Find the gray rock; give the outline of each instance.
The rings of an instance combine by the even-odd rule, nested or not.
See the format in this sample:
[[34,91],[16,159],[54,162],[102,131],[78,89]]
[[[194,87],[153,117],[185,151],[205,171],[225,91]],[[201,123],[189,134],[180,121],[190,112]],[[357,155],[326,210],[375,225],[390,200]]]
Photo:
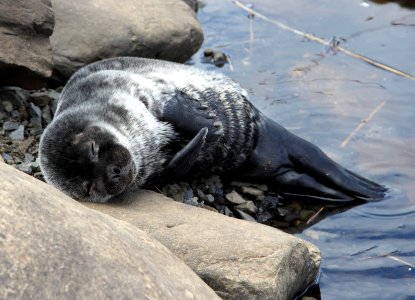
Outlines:
[[235,208],[251,214],[255,214],[258,210],[256,206],[253,202],[254,201],[248,201],[242,204],[238,204],[240,205],[235,206]]
[[19,111],[15,110],[14,109],[11,113],[11,117],[14,118],[20,118],[21,115]]
[[20,163],[16,165],[16,168],[19,170],[28,174],[31,174],[32,172],[32,167],[30,163],[22,162],[24,163]]
[[268,191],[268,186],[265,184],[250,183],[234,181],[230,183],[232,186],[241,187],[245,186],[252,187],[259,189],[265,192]]
[[50,106],[52,114],[52,116],[54,116],[57,108],[58,100],[59,99],[54,99],[51,104]]
[[28,130],[30,135],[34,136],[39,135],[41,135],[43,131],[43,129],[39,128],[31,128]]
[[43,107],[50,104],[53,100],[58,99],[60,94],[54,90],[43,90],[41,91],[37,91],[30,94],[29,101],[33,102],[34,104],[38,106]]
[[159,194],[147,191],[126,194],[123,201],[105,205],[89,203],[83,204],[130,223],[143,230],[166,246],[189,266],[224,299],[293,299],[296,293],[304,290],[310,283],[314,282],[318,274],[320,261],[320,254],[318,249],[310,243],[271,227],[255,223],[228,217],[207,210],[178,203]]
[[32,117],[31,119],[30,117],[30,123],[33,128],[40,129],[42,128],[42,123],[41,119],[36,117]]
[[214,201],[215,200],[213,195],[209,194],[207,194],[206,197],[206,201],[209,203],[213,203]]
[[32,171],[35,172],[40,171],[39,156],[36,160],[30,163],[32,168]]
[[29,163],[33,161],[34,158],[32,154],[28,153],[25,153],[24,156],[24,161],[25,163]]
[[29,106],[29,110],[28,111],[30,115],[30,116],[41,119],[42,115],[42,113],[41,109],[31,102],[30,102]]
[[19,107],[24,106],[29,96],[29,92],[21,88],[17,87],[1,87],[0,90],[0,102],[6,100],[6,101],[10,101],[15,107]]
[[18,148],[17,148],[20,152],[25,153],[28,149],[29,147],[35,143],[35,138],[33,136],[29,136],[27,139],[22,141],[18,143]]
[[272,216],[270,212],[269,211],[266,211],[259,213],[257,217],[258,222],[263,223],[267,221],[272,218]]
[[11,101],[7,100],[3,100],[2,103],[3,107],[5,111],[10,113],[11,112],[13,111],[13,103],[12,105]]
[[44,119],[47,124],[48,124],[52,121],[52,117],[51,110],[49,106],[50,105],[46,105],[42,110],[42,115],[43,121]]
[[6,121],[5,123],[4,121],[3,128],[4,130],[9,131],[18,129],[19,125],[18,123],[10,121]]
[[233,215],[232,211],[227,207],[225,205],[223,212],[224,215],[232,217]]
[[244,186],[241,188],[242,193],[251,195],[255,197],[260,197],[264,196],[264,192],[261,190],[256,188]]
[[98,6],[95,2],[80,0],[69,1],[65,0],[52,0],[53,7],[56,15],[56,24],[54,32],[51,38],[55,65],[55,72],[61,80],[65,80],[78,69],[88,63],[105,58],[119,56],[135,56],[148,57],[183,62],[190,58],[199,48],[203,40],[203,34],[194,12],[188,5],[181,0],[143,0],[139,1],[133,0],[123,1],[121,6],[118,0],[101,0]]
[[17,130],[12,131],[9,135],[10,138],[15,141],[22,140],[24,139],[24,125],[20,125]]
[[3,163],[0,163],[0,180],[1,184],[0,195],[0,299],[190,299],[220,299],[217,295],[188,267],[165,247],[134,226],[85,207],[50,186]]
[[217,50],[214,50],[210,48],[204,49],[202,61],[206,63],[211,63],[219,67],[225,66],[224,65],[227,61],[228,63],[228,58],[226,54],[221,51]]
[[253,217],[239,209],[236,209],[236,210],[240,215],[242,219],[250,222],[256,222],[256,221]]
[[190,201],[190,203],[193,197],[194,197],[193,190],[189,187],[185,187],[184,198],[183,200],[186,201]]
[[226,199],[230,202],[234,204],[241,204],[246,203],[247,200],[246,200],[237,192],[233,190],[232,192],[225,195]]
[[11,157],[10,155],[6,153],[2,153],[1,155],[3,159],[5,162],[9,162],[13,161],[12,155]]
[[54,25],[54,17],[51,5],[50,0],[32,1],[27,1],[5,0],[0,2],[0,85],[9,85],[18,86],[29,89],[38,88],[45,85],[47,80],[52,75],[52,58],[49,37],[52,33]]

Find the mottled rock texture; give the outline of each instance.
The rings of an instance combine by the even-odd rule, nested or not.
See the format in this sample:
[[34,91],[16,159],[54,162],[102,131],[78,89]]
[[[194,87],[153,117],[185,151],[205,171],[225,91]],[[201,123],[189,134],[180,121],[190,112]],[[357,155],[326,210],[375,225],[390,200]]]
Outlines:
[[314,245],[271,227],[228,217],[203,209],[176,202],[162,195],[148,191],[126,195],[122,202],[105,205],[88,203],[87,206],[98,210],[119,219],[130,223],[141,229],[166,246],[196,272],[217,294],[225,299],[292,299],[295,294],[305,289],[307,285],[315,281],[319,271],[320,257],[320,252]]
[[0,85],[11,85],[18,86],[30,89],[39,88],[45,85],[47,80],[52,74],[52,56],[49,38],[53,31],[54,25],[54,14],[52,9],[50,0],[36,0],[32,1],[22,0],[2,0],[0,3]]
[[89,63],[105,58],[117,56],[137,56],[155,58],[183,62],[198,50],[203,40],[203,34],[194,12],[191,7],[181,0],[126,0],[121,2],[116,0],[96,0],[92,1],[76,0],[71,1],[63,0],[52,0],[56,18],[55,30],[51,38],[55,68],[55,79],[66,80],[79,68]]
[[220,299],[199,277],[165,247],[134,226],[85,207],[53,188],[1,162],[0,165],[0,299],[209,299]]

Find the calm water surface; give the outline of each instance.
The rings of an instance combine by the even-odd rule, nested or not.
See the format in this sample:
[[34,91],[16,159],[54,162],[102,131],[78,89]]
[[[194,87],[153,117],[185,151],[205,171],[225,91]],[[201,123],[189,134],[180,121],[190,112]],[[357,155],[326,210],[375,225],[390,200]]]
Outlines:
[[[206,5],[198,14],[205,33],[203,49],[208,47],[221,50],[230,56],[231,62],[219,70],[238,81],[248,90],[255,105],[269,116],[288,129],[318,145],[334,159],[357,172],[390,187],[391,191],[384,201],[356,206],[344,212],[329,216],[297,235],[314,243],[321,249],[323,258],[320,285],[322,299],[415,299],[415,81],[392,74],[340,53],[327,53],[324,46],[282,30],[255,17],[251,21],[245,12],[228,0],[205,0]],[[344,0],[336,1],[320,0],[310,1],[257,0],[249,2],[257,11],[293,27],[329,39],[334,36],[344,47],[415,75],[415,11],[401,5],[414,6],[412,1],[372,1]],[[341,148],[342,143],[377,107],[379,111]],[[216,69],[213,65],[201,64],[202,50],[193,57],[193,63],[201,68]]]

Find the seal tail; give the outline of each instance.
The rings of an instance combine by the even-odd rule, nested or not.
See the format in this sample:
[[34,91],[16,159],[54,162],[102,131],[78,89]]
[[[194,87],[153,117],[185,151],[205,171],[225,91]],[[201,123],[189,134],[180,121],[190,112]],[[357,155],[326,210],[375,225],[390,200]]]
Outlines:
[[354,200],[375,201],[383,199],[387,190],[385,187],[356,174],[330,159],[321,149],[309,142],[291,133],[275,122],[269,119],[258,111],[258,134],[256,144],[249,163],[249,176],[269,178],[276,185],[276,189],[283,194],[290,196],[299,196],[303,198],[313,198],[323,200],[346,202]]

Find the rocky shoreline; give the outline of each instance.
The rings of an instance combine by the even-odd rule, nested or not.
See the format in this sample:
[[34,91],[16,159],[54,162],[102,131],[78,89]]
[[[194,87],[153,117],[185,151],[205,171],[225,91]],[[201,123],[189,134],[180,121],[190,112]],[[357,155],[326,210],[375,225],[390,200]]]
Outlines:
[[[151,1],[129,1],[121,10],[115,0],[105,0],[100,8],[84,1],[38,0],[31,5],[16,2],[0,6],[0,16],[8,16],[0,24],[0,42],[11,46],[1,50],[0,61],[0,179],[2,183],[0,213],[5,217],[0,224],[0,299],[9,298],[104,297],[148,297],[156,299],[214,299],[218,295],[225,299],[290,299],[303,290],[317,278],[320,261],[320,251],[311,244],[260,223],[267,224],[291,232],[303,229],[324,216],[319,206],[306,209],[295,201],[285,202],[265,184],[243,182],[217,175],[206,178],[195,178],[153,187],[154,192],[144,191],[129,194],[119,202],[106,205],[80,204],[44,183],[38,160],[39,139],[43,131],[53,118],[62,87],[69,76],[85,64],[108,57],[119,56],[143,56],[184,62],[201,46],[203,35],[195,13],[200,3],[191,0]],[[227,62],[227,55],[207,48],[202,61],[220,66]],[[34,47],[32,43],[39,44],[38,52],[23,60],[24,53]],[[88,280],[90,276],[88,266],[93,274],[108,284],[108,288],[102,289],[100,280]],[[148,285],[131,285],[129,276]],[[181,273],[178,278],[167,278],[165,274]],[[117,253],[112,252],[113,243],[119,243]],[[102,226],[105,238],[95,232]],[[109,14],[114,19],[110,22],[105,18]],[[20,10],[24,8],[28,13],[23,16]],[[81,278],[90,285],[86,289]],[[99,254],[102,249],[107,256]],[[172,201],[159,192],[177,201]]]

